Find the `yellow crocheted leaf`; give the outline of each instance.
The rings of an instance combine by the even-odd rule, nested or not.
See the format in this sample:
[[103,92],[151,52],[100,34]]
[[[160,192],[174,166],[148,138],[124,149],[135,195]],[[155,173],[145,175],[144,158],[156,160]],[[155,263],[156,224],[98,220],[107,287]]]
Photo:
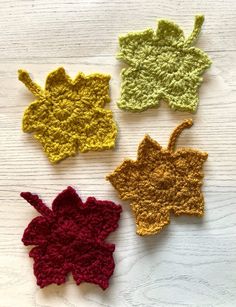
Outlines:
[[90,150],[105,149],[109,149],[115,146],[115,139],[117,134],[117,130],[113,118],[112,112],[109,110],[97,109],[87,113],[85,117],[86,119],[86,124],[83,130],[80,135],[80,142],[79,149],[82,153]]
[[109,84],[110,76],[103,75],[99,74],[93,74],[90,79],[86,79],[84,86],[84,92],[86,97],[92,97],[96,96],[96,101],[93,100],[95,105],[99,107],[103,107],[105,104],[110,102],[109,89]]
[[25,110],[22,122],[22,128],[24,132],[31,132],[42,129],[42,128],[46,127],[48,120],[48,111],[47,104],[42,100],[37,100],[33,102],[32,102],[29,107]]
[[77,135],[72,132],[62,131],[59,126],[58,128],[53,126],[52,127],[48,127],[48,129],[41,129],[40,132],[34,134],[35,139],[36,139],[40,142],[43,147],[45,152],[49,158],[50,162],[55,163],[70,156],[74,156],[77,153],[78,149],[79,140],[78,135]]
[[62,67],[54,71],[49,74],[46,80],[45,89],[51,94],[61,95],[65,95],[65,93],[73,99],[78,96],[77,92],[79,91],[81,96],[81,103],[86,104],[93,103],[94,106],[103,107],[106,103],[110,102],[109,91],[109,84],[110,76],[96,73],[86,76],[82,72],[78,73],[75,79],[73,81],[66,73]]
[[187,120],[175,129],[170,138],[169,143],[167,148],[162,148],[157,142],[146,136],[139,146],[137,161],[126,161],[111,174],[107,178],[119,193],[122,199],[130,199],[132,209],[136,218],[137,232],[140,235],[154,234],[160,231],[163,227],[169,223],[171,211],[177,215],[184,214],[202,216],[204,211],[204,201],[201,189],[203,174],[202,170],[203,165],[207,158],[207,154],[193,149],[183,148],[175,151],[175,146],[177,138],[184,128],[189,128],[192,124],[192,120]]
[[48,91],[57,95],[58,95],[58,92],[63,95],[64,92],[67,91],[71,91],[72,87],[72,82],[73,82],[70,78],[66,73],[64,68],[62,67],[61,67],[57,69],[48,74],[45,84],[45,91]]
[[43,148],[51,162],[55,163],[67,157],[75,155],[77,151],[100,150],[114,148],[117,130],[111,111],[103,109],[104,105],[110,100],[109,95],[109,85],[110,75],[94,74],[87,76],[80,72],[74,80],[68,76],[63,68],[59,68],[50,73],[46,79],[45,90],[32,81],[29,75],[26,71],[19,70],[19,78],[37,98],[25,111],[23,118],[23,132],[33,132],[36,139],[42,144]]
[[119,38],[120,50],[117,57],[129,64],[129,67],[122,70],[121,96],[118,105],[121,109],[137,112],[143,111],[149,108],[157,107],[162,99],[166,101],[171,108],[183,111],[195,112],[198,104],[198,89],[202,81],[202,75],[206,69],[210,66],[211,62],[207,54],[192,45],[197,38],[199,34],[204,20],[203,16],[196,16],[194,28],[190,36],[185,40],[183,32],[178,26],[172,22],[163,20],[159,21],[156,33],[149,29],[143,32],[137,33],[130,33]]

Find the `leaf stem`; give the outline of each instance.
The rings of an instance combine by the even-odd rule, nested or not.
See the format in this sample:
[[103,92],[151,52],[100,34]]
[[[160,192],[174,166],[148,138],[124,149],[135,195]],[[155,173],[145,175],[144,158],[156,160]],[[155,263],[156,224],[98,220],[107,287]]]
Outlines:
[[173,152],[175,148],[176,142],[178,137],[184,129],[189,128],[193,125],[193,123],[192,119],[188,119],[186,120],[178,126],[175,129],[172,133],[170,137],[167,149]]
[[201,28],[203,24],[204,20],[204,16],[202,15],[196,15],[195,18],[194,26],[193,30],[191,34],[188,38],[185,43],[186,45],[191,46],[198,37],[201,30]]
[[25,85],[30,91],[32,93],[37,97],[43,96],[42,95],[42,91],[41,87],[34,82],[32,80],[28,72],[20,69],[19,71],[18,69],[18,79],[24,83]]
[[20,195],[29,203],[43,216],[47,218],[52,217],[53,213],[52,212],[43,202],[37,195],[33,195],[32,193],[28,192],[22,192]]

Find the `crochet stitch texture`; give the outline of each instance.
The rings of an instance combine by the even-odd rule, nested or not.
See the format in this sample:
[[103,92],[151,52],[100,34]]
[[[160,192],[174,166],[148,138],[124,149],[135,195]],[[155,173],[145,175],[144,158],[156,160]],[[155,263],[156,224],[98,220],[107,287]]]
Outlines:
[[137,234],[142,235],[148,235],[158,233],[166,225],[170,223],[170,212],[173,212],[177,216],[182,214],[202,216],[204,212],[204,200],[201,189],[203,174],[202,170],[203,164],[207,158],[207,153],[202,152],[189,148],[182,148],[175,151],[175,144],[178,137],[184,128],[188,128],[192,126],[192,120],[186,120],[174,130],[169,140],[168,148],[163,148],[147,134],[139,146],[137,160],[126,160],[111,174],[106,177],[118,192],[122,200],[131,200],[131,206],[136,219]]
[[114,270],[115,265],[112,255],[115,249],[115,245],[103,241],[107,236],[118,227],[118,221],[122,210],[120,205],[116,205],[112,202],[108,201],[99,201],[90,196],[84,204],[72,187],[69,187],[58,195],[52,204],[52,211],[37,196],[27,192],[22,192],[21,196],[29,202],[41,215],[33,219],[25,230],[23,236],[22,240],[25,245],[37,245],[30,251],[29,256],[34,258],[34,273],[37,279],[37,283],[41,288],[53,283],[60,285],[66,281],[66,275],[71,272],[78,286],[82,281],[93,283],[99,285],[103,290],[109,286],[108,281]]
[[50,73],[46,80],[45,90],[32,81],[28,73],[23,70],[19,70],[19,78],[37,98],[25,111],[23,118],[23,132],[35,132],[34,136],[42,145],[45,152],[52,163],[55,163],[67,157],[75,155],[78,150],[85,152],[91,150],[102,150],[114,147],[117,130],[111,111],[103,108],[106,103],[110,101],[109,94],[109,84],[110,76],[96,73],[86,76],[80,72],[73,81],[66,73],[62,67]]
[[195,21],[194,28],[190,36],[186,40],[182,30],[178,25],[170,21],[164,20],[159,21],[156,33],[152,29],[148,29],[142,32],[131,32],[124,36],[119,37],[120,50],[116,58],[123,60],[129,67],[122,70],[121,75],[122,79],[121,90],[121,96],[118,102],[119,108],[130,111],[139,112],[143,111],[149,108],[158,107],[161,99],[166,101],[172,109],[184,111],[195,112],[197,108],[199,98],[197,93],[199,86],[203,79],[202,74],[211,64],[209,57],[201,50],[192,46],[201,31],[201,27],[204,21],[204,16],[196,16]]

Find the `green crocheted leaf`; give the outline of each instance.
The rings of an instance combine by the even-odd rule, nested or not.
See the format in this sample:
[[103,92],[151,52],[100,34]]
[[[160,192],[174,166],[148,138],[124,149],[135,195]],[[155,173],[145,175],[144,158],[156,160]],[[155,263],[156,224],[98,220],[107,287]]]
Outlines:
[[120,51],[117,55],[118,60],[119,59],[123,59],[126,63],[135,65],[137,60],[141,59],[142,56],[145,56],[145,50],[147,54],[151,49],[153,45],[153,43],[154,33],[152,29],[148,29],[148,30],[142,32],[132,33],[127,34],[129,35],[124,36],[120,36],[119,41],[120,47]]
[[158,26],[157,30],[156,35],[158,41],[158,45],[161,46],[171,46],[169,45],[175,46],[176,44],[181,42],[184,43],[184,34],[181,28],[179,28],[179,26],[170,21],[166,20],[161,20],[158,22]]
[[198,104],[198,89],[202,81],[202,75],[207,68],[211,65],[211,61],[206,53],[192,45],[197,38],[199,34],[204,20],[203,16],[196,16],[194,28],[190,36],[185,40],[183,32],[178,26],[172,22],[164,20],[159,21],[156,33],[151,29],[142,32],[130,33],[119,38],[120,50],[117,57],[127,63],[129,67],[122,70],[121,77],[122,75],[121,96],[118,105],[121,109],[140,112],[150,108],[157,107],[162,99],[166,101],[171,108],[183,111],[195,112]]

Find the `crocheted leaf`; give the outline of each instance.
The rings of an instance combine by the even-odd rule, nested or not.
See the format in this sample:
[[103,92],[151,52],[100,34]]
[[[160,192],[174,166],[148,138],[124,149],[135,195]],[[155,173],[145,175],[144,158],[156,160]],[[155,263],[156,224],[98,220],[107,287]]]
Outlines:
[[179,26],[172,22],[167,20],[160,20],[158,23],[158,27],[156,33],[156,35],[158,39],[158,45],[167,46],[176,46],[176,43],[184,42],[184,34],[181,28],[179,28]]
[[84,281],[97,284],[105,290],[108,286],[108,281],[114,270],[115,265],[112,255],[116,245],[107,243],[104,240],[109,234],[117,228],[121,210],[121,206],[118,206],[109,201],[99,201],[90,196],[84,204],[73,188],[69,187],[58,195],[53,202],[51,211],[36,195],[32,195],[29,191],[20,195],[27,200],[42,216],[34,218],[25,230],[22,240],[25,245],[38,245],[30,251],[29,255],[34,258],[34,273],[37,279],[37,283],[41,288],[52,283],[61,284],[65,282],[67,273],[72,272],[77,285]]
[[41,144],[50,161],[54,163],[59,161],[67,157],[75,155],[79,150],[83,152],[91,150],[102,150],[114,147],[117,131],[116,125],[113,119],[112,112],[103,108],[106,103],[110,101],[109,94],[109,83],[110,75],[94,74],[87,76],[80,72],[74,80],[68,76],[63,68],[60,68],[50,73],[46,79],[45,90],[41,88],[31,80],[27,72],[19,70],[19,78],[37,98],[25,111],[23,118],[23,132],[35,132],[34,136]]
[[69,187],[61,193],[59,193],[52,203],[52,210],[55,216],[64,218],[73,218],[77,213],[83,205],[83,203],[81,199],[74,189],[70,187]]
[[189,38],[185,39],[183,32],[178,26],[172,22],[164,20],[159,21],[156,33],[150,29],[142,32],[130,33],[119,38],[120,50],[117,57],[129,64],[128,68],[123,69],[121,74],[122,80],[121,96],[118,105],[121,109],[140,112],[153,107],[157,107],[161,100],[168,102],[169,106],[174,109],[192,112],[196,111],[198,103],[198,89],[202,81],[202,75],[206,69],[210,66],[211,62],[207,54],[192,45],[197,38],[199,34],[204,20],[203,16],[196,16],[195,21],[194,29]]
[[85,77],[83,73],[79,72],[73,81],[66,73],[62,67],[52,72],[48,75],[46,80],[45,89],[51,93],[63,95],[66,92],[76,94],[72,92],[78,88],[83,94],[82,100],[81,102],[85,104],[90,104],[92,100],[94,106],[102,107],[110,101],[109,92],[109,84],[110,76],[106,75],[98,74],[93,74],[89,76]]
[[26,246],[31,245],[45,244],[50,236],[51,231],[50,227],[49,222],[46,218],[42,216],[38,216],[31,221],[24,233],[24,243]]
[[118,191],[119,194],[121,198],[125,200],[132,199],[132,195],[137,192],[137,188],[136,184],[138,183],[139,179],[139,171],[134,161],[130,160],[125,160],[122,165],[116,169],[117,170],[108,177],[110,181]]
[[42,246],[36,247],[31,250],[30,255],[34,260],[34,272],[37,279],[37,283],[41,288],[54,283],[59,285],[65,282],[67,274],[71,271],[74,278],[78,286],[82,282],[87,282],[97,284],[104,290],[109,286],[108,280],[113,273],[115,264],[112,255],[114,250],[114,246],[109,244],[103,245],[94,243],[94,245],[81,243],[78,245],[67,249],[68,256],[72,253],[73,261],[73,265],[69,265],[65,264],[65,261],[61,246],[52,243],[49,247]]
[[204,212],[204,200],[201,189],[203,174],[202,170],[204,162],[207,158],[207,154],[193,149],[184,148],[174,151],[176,139],[184,128],[192,126],[192,120],[187,120],[175,129],[171,136],[167,149],[161,147],[157,142],[146,136],[139,146],[137,161],[126,160],[111,174],[107,178],[118,192],[121,198],[125,200],[131,200],[131,206],[136,219],[137,234],[142,235],[154,234],[160,231],[170,220],[170,211],[177,215],[184,214],[202,216]]
[[66,281],[66,276],[69,271],[64,263],[64,259],[61,255],[61,250],[59,246],[55,244],[48,245],[43,245],[35,247],[30,251],[29,256],[34,259],[34,273],[37,279],[37,284],[42,288],[53,283],[60,285]]
[[115,264],[112,256],[114,249],[114,245],[110,244],[103,245],[101,244],[93,247],[89,246],[83,246],[81,250],[81,256],[77,256],[75,260],[75,264],[72,270],[72,274],[78,285],[83,281],[98,284],[102,289],[106,289],[109,285],[108,281],[110,277],[113,273]]

